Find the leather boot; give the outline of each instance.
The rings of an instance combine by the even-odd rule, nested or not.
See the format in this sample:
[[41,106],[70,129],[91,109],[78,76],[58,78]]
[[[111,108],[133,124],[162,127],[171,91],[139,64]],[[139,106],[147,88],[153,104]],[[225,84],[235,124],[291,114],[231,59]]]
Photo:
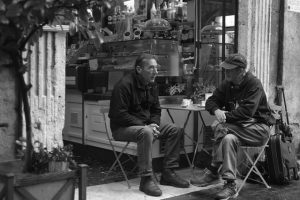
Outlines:
[[155,181],[152,176],[142,176],[141,178],[140,187],[139,185],[139,190],[143,192],[148,195],[153,196],[161,196],[162,194],[162,192]]
[[183,179],[177,175],[174,171],[175,170],[169,169],[165,169],[162,174],[160,182],[161,185],[168,185],[180,188],[188,188],[189,186],[189,182]]
[[213,172],[206,168],[205,170],[204,168],[202,175],[200,176],[194,176],[190,181],[191,184],[195,186],[202,187],[204,187],[210,185],[215,184],[220,181],[220,178],[218,174],[214,174]]

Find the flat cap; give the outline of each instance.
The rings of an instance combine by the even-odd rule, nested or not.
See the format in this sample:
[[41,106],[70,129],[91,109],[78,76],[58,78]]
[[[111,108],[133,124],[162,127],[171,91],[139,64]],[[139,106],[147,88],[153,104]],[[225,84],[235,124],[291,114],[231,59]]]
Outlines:
[[247,66],[247,62],[246,58],[242,55],[238,53],[234,53],[236,54],[230,54],[220,65],[222,68],[230,70],[230,69],[234,69],[238,67],[243,68],[245,69]]

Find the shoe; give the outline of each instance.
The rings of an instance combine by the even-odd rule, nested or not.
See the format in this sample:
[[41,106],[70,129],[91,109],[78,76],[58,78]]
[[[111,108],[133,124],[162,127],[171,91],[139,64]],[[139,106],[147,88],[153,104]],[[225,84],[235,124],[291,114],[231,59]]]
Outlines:
[[142,178],[141,176],[140,187],[139,185],[139,190],[150,196],[161,196],[162,194],[162,192],[155,181],[154,181],[152,176],[143,176]]
[[213,174],[210,170],[206,169],[203,170],[204,174],[202,176],[198,177],[194,176],[190,181],[191,184],[195,186],[202,187],[204,187],[218,182],[220,179],[218,174]]
[[237,191],[237,187],[235,182],[226,182],[222,190],[216,194],[216,195],[215,199],[220,200],[227,200],[231,198],[236,198],[238,196]]
[[160,183],[162,185],[167,185],[176,187],[181,188],[188,188],[189,186],[189,182],[183,179],[177,175],[174,171],[175,170],[169,169],[165,169],[162,173]]

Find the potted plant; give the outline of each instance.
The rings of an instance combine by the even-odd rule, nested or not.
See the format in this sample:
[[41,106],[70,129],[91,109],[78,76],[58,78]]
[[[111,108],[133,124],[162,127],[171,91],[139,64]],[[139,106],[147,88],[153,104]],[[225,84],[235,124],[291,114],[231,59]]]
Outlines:
[[210,84],[206,85],[201,84],[203,83],[195,82],[193,85],[193,94],[191,95],[191,99],[192,99],[194,104],[201,104],[201,102],[207,100],[208,97],[212,95],[213,91],[217,88],[215,86]]
[[[56,144],[53,146],[51,151],[48,151],[46,147],[44,147],[43,143],[39,142],[40,141],[35,141],[33,146],[32,161],[32,165],[30,168],[29,172],[36,174],[40,174],[50,172],[68,171],[70,166],[71,169],[74,169],[78,166],[73,158],[73,145],[69,144],[62,147]],[[25,142],[22,142],[26,139],[22,138],[19,138],[21,139],[16,141],[17,145],[21,145],[21,151],[19,151],[19,156],[17,156],[21,159],[24,159],[26,148]]]
[[193,95],[192,93],[191,98],[194,104],[201,104],[201,100],[202,102],[205,98],[205,87],[202,83],[196,82],[193,85]]
[[72,166],[76,166],[76,162],[73,159],[73,154],[72,149],[73,151],[73,146],[70,144],[63,147],[61,147],[57,146],[52,148],[52,151],[50,151],[48,156],[49,160],[48,167],[49,165],[49,172],[64,171],[68,170],[70,165]]
[[[75,186],[77,183],[76,179],[78,178],[78,185],[79,199],[86,199],[86,183],[87,165],[82,164],[77,166],[73,160],[72,145],[67,145],[63,147],[55,146],[49,151],[38,141],[33,142],[33,151],[31,155],[31,165],[27,174],[21,171],[23,162],[20,160],[13,162],[2,162],[0,166],[0,199],[4,198],[9,200],[34,199],[59,199],[63,200],[70,199],[68,200],[74,199]],[[21,146],[21,150],[19,150],[19,158],[24,158],[26,147],[25,139],[22,138],[16,142]],[[61,168],[53,167],[52,168],[50,163],[62,163],[60,162],[68,163],[64,165],[59,165]]]
[[205,90],[205,101],[211,96],[216,88],[214,85],[210,84],[211,85],[206,85]]

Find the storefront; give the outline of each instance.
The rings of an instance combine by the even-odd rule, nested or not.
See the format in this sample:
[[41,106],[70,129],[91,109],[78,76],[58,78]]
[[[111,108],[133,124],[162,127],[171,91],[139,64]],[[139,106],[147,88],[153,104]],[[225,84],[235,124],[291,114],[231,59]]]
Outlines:
[[[239,26],[234,22],[239,21],[238,0],[221,1],[217,0],[189,1],[158,1],[148,0],[146,1],[127,1],[115,3],[103,18],[103,25],[104,42],[100,45],[93,40],[80,40],[83,36],[72,37],[68,41],[69,52],[67,61],[66,74],[66,120],[63,135],[65,140],[103,148],[109,148],[105,133],[103,117],[100,113],[101,106],[108,107],[111,92],[115,83],[125,74],[133,69],[135,59],[140,53],[147,52],[157,55],[160,67],[156,81],[159,85],[161,104],[169,103],[180,104],[183,98],[191,98],[195,104],[201,104],[205,99],[205,93],[209,92],[219,85],[224,77],[219,65],[229,53],[237,52],[239,47],[238,41],[241,37],[238,32]],[[202,126],[202,122],[196,115],[192,115],[186,125],[186,131],[193,137],[195,130]],[[171,113],[176,116],[175,123],[183,127],[188,112],[178,110]],[[185,144],[188,152],[193,152],[193,143],[186,139]],[[166,111],[162,110],[162,121],[171,121]],[[213,119],[208,113],[204,113],[204,117],[208,125]],[[159,148],[152,148],[158,151],[153,153],[154,158],[161,156]],[[131,144],[133,155],[135,152],[136,144]]]

